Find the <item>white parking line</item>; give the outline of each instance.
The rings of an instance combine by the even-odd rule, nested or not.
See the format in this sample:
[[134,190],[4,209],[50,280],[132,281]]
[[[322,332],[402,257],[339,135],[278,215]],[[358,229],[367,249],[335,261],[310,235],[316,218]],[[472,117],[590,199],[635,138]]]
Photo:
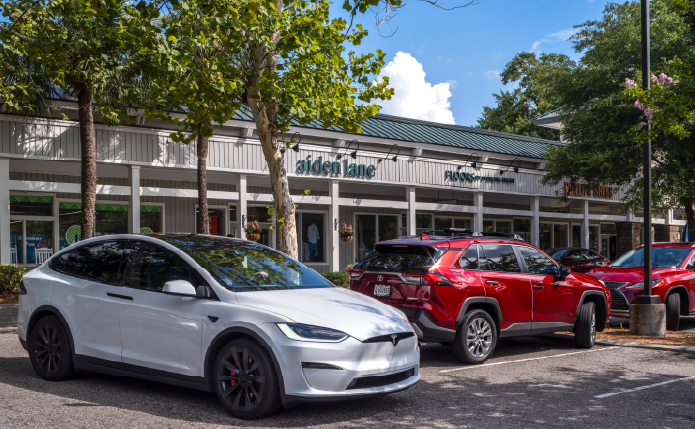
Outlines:
[[605,350],[615,349],[619,347],[606,347],[608,348],[595,349],[576,352],[567,353],[541,357],[531,358],[509,361],[497,362],[471,366],[450,369],[438,371],[441,373],[446,373],[456,371],[466,370],[483,367],[513,363],[522,362],[545,359],[554,358],[578,354],[591,352],[595,352]]
[[594,396],[594,398],[603,398],[615,395],[637,391],[659,386],[671,383],[685,380],[695,378],[695,376],[690,376],[688,377],[684,377],[653,384],[617,392],[608,393],[600,395]]

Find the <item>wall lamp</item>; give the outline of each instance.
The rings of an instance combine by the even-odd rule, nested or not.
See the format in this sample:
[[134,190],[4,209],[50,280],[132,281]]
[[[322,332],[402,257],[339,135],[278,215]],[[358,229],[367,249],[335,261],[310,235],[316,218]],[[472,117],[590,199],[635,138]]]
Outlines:
[[357,144],[357,148],[349,155],[354,159],[355,159],[357,155],[357,151],[359,150],[360,143],[355,139],[351,141],[350,141],[346,147],[346,150],[344,154],[338,154],[335,159],[340,159],[345,155],[346,155],[353,142]]
[[513,165],[514,161],[518,161],[518,164],[512,168],[515,173],[518,173],[519,171],[519,166],[521,162],[522,161],[517,158],[514,158],[510,163],[510,165],[504,170],[500,170],[500,175],[502,175],[509,170],[509,168]]
[[397,161],[397,156],[400,155],[400,146],[396,144],[393,144],[390,149],[389,153],[387,155],[384,159],[379,159],[378,162],[382,162],[384,160],[389,159],[390,154],[392,153],[393,147],[396,147],[397,149],[397,153],[391,160],[395,162]]
[[[471,158],[475,155],[478,157],[479,157],[479,153],[478,155],[476,152],[470,154],[468,159],[465,161],[463,165],[460,165],[456,168],[459,170],[468,162],[469,162]],[[471,163],[471,167],[475,169],[477,167],[477,163],[478,162],[474,161],[472,162]]]
[[[296,152],[299,152],[299,145],[301,141],[302,137],[300,133],[299,132],[295,132],[292,136],[290,140],[291,144],[294,140],[295,142],[294,137],[299,134],[299,139],[297,142],[291,149]],[[279,150],[283,155],[286,151],[288,147],[284,146]]]

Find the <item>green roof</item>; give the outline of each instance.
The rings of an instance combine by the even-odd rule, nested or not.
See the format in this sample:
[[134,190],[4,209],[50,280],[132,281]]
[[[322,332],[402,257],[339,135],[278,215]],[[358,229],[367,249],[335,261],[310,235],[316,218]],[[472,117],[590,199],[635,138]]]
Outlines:
[[[485,151],[517,156],[536,158],[542,158],[548,145],[564,146],[564,143],[548,140],[463,126],[443,124],[382,114],[378,114],[367,119],[362,125],[362,135],[402,141],[417,142],[455,147],[464,149]],[[245,109],[237,112],[236,119],[252,121],[251,113]],[[325,129],[317,120],[307,125],[294,125],[300,127]],[[331,131],[342,132],[342,127],[333,126],[327,129]]]

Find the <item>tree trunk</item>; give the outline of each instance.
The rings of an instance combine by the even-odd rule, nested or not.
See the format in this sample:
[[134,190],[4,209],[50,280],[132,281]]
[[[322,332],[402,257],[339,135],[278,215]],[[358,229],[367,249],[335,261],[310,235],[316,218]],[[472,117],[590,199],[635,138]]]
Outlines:
[[684,208],[686,214],[687,222],[687,227],[689,231],[688,238],[690,242],[695,242],[695,211],[692,204],[693,198],[686,198],[682,200]]
[[206,169],[208,153],[208,138],[201,135],[201,126],[200,123],[198,127],[197,150],[197,173],[198,195],[198,210],[199,214],[197,220],[197,233],[202,234],[210,234],[210,225],[208,213],[207,182]]
[[76,89],[79,91],[77,95],[78,103],[79,120],[81,153],[81,240],[92,238],[94,232],[95,214],[95,205],[97,181],[96,160],[96,147],[92,105],[92,96],[91,89],[86,85],[81,85]]

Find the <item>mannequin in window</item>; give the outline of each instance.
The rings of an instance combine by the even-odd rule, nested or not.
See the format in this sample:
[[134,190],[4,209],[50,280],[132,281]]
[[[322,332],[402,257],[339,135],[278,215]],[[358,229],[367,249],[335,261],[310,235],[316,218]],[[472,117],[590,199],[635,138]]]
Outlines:
[[314,257],[318,257],[318,245],[317,243],[320,238],[318,228],[313,221],[309,226],[307,230],[307,239],[309,243],[309,254]]

